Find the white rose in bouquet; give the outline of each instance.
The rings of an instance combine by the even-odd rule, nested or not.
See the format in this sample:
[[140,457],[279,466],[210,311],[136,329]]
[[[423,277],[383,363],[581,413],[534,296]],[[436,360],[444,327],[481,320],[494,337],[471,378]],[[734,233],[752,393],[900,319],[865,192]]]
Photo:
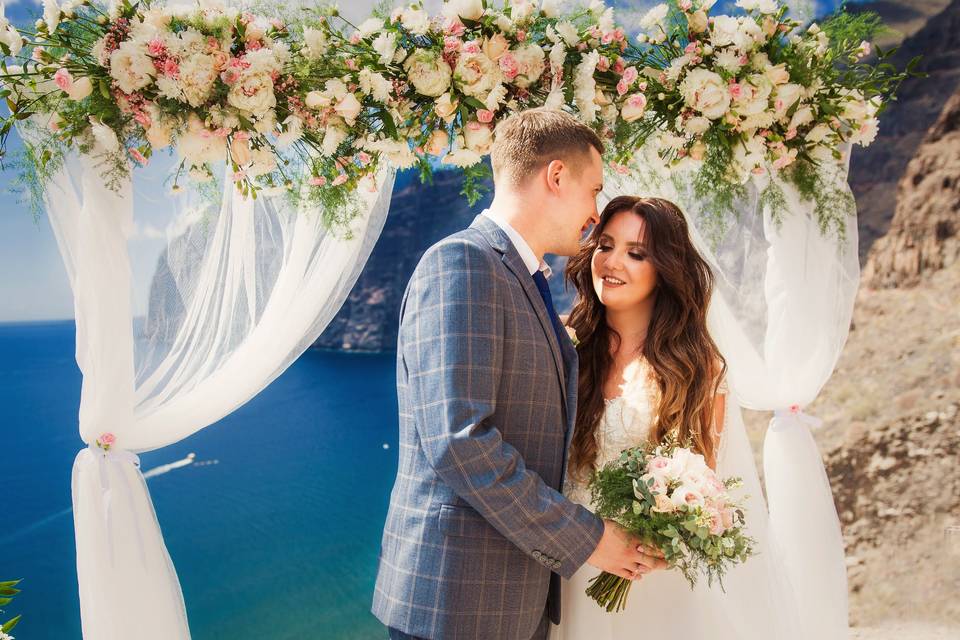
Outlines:
[[815,126],[806,134],[805,139],[807,142],[818,143],[822,142],[834,134],[833,130],[828,124],[820,123]]
[[[467,53],[461,54],[453,73],[453,77],[458,86],[465,94],[482,99],[488,94],[491,89],[501,82],[502,76],[498,65],[481,52],[473,54]],[[443,92],[437,92],[436,96]]]
[[89,77],[83,76],[75,80],[70,88],[67,90],[67,94],[70,99],[76,101],[82,100],[91,94],[93,90],[92,82]]
[[787,83],[777,87],[774,96],[774,103],[775,117],[778,119],[784,117],[787,112],[800,98],[803,92],[803,86],[793,83]]
[[808,124],[814,120],[814,115],[812,109],[808,106],[803,106],[796,110],[787,127],[788,130],[794,130],[807,124]]
[[663,28],[664,21],[668,13],[669,9],[668,4],[659,4],[650,9],[641,19],[639,25],[644,31],[650,31],[656,28]]
[[711,124],[710,120],[708,118],[700,116],[695,116],[687,119],[683,124],[683,130],[692,135],[699,135],[705,133],[710,128]]
[[110,54],[110,75],[116,81],[117,85],[124,93],[131,94],[149,85],[157,74],[152,60],[142,47],[130,41],[126,41]]
[[393,88],[392,83],[385,77],[381,74],[372,71],[368,68],[364,68],[360,70],[358,77],[360,87],[362,92],[373,97],[376,100],[383,103],[389,102]]
[[461,19],[473,21],[479,20],[484,14],[483,0],[449,0],[445,7],[446,12],[459,16]]
[[434,109],[436,114],[449,124],[454,118],[457,112],[459,102],[455,99],[449,93],[445,93],[437,99]]
[[347,93],[345,97],[338,102],[334,109],[337,114],[345,120],[348,125],[353,126],[357,117],[362,109],[362,106],[353,93]]
[[703,116],[712,120],[721,118],[727,111],[730,105],[730,96],[726,84],[718,74],[703,68],[698,67],[689,71],[679,87],[687,105],[700,112]]
[[[419,94],[430,97],[438,97],[445,93],[449,87],[452,74],[449,65],[435,52],[418,48],[403,64],[411,83]],[[493,65],[486,57],[481,55],[488,63]]]
[[726,15],[722,15],[714,17],[712,28],[710,31],[710,42],[716,48],[724,47],[733,44],[737,39],[738,33],[740,29],[740,22],[734,17]]
[[60,8],[56,0],[43,0],[43,19],[47,26],[48,33],[53,34],[56,30],[60,22],[61,14]]

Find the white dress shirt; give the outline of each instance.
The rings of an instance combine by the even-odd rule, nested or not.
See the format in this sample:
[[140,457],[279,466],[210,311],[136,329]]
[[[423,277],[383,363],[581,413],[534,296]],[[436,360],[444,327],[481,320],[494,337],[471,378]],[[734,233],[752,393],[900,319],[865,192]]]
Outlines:
[[552,271],[549,265],[544,261],[538,258],[520,233],[515,230],[509,223],[492,213],[489,209],[484,209],[481,214],[488,218],[504,231],[518,252],[529,272],[531,276],[538,270],[542,271],[547,279],[551,276]]

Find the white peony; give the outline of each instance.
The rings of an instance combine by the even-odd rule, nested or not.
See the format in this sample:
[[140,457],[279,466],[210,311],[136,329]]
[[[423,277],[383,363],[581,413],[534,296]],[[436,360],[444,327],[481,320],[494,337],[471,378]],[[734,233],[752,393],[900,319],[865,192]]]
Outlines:
[[192,165],[202,165],[208,162],[218,162],[224,159],[226,155],[226,138],[214,135],[208,130],[193,115],[189,129],[178,138],[177,153],[184,159]]
[[392,62],[397,49],[396,44],[396,34],[392,32],[382,32],[372,43],[374,50],[380,55],[379,62],[382,64],[387,65]]
[[[185,58],[180,65],[179,84],[185,99],[191,106],[198,107],[207,101],[218,77],[218,72],[216,66],[216,60],[213,56],[202,54],[196,54]],[[242,85],[244,80],[242,76],[240,81],[232,87],[231,93]]]
[[498,65],[481,52],[474,54],[464,53],[459,58],[452,77],[462,92],[469,96],[484,99],[491,89],[502,81],[502,75]]
[[512,83],[517,86],[523,88],[529,87],[537,81],[541,76],[545,68],[545,54],[542,48],[536,44],[532,43],[528,43],[520,46],[510,52],[517,63],[518,72]]
[[117,85],[124,93],[131,94],[149,85],[155,77],[156,73],[152,60],[141,47],[130,41],[124,41],[110,56],[110,75],[116,81]]
[[730,96],[726,84],[718,74],[703,68],[698,67],[689,71],[680,86],[680,90],[688,106],[698,111],[704,116],[712,120],[721,118],[727,111],[730,105]]
[[[408,75],[409,80],[420,95],[432,97],[438,97],[447,91],[450,85],[452,73],[448,64],[434,51],[418,49],[404,62],[404,68]],[[481,53],[480,57],[486,59]],[[461,60],[465,57],[461,55]]]
[[262,117],[269,110],[276,106],[276,99],[272,77],[267,73],[251,73],[245,72],[238,81],[231,88],[227,97],[227,103],[240,111],[245,112],[255,117]]

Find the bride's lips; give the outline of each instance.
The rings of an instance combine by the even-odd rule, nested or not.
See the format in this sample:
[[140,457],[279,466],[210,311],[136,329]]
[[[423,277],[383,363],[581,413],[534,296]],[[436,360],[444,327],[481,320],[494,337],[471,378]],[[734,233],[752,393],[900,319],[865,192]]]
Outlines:
[[616,278],[612,276],[603,276],[601,279],[605,286],[608,287],[614,288],[622,286],[626,284],[623,280]]

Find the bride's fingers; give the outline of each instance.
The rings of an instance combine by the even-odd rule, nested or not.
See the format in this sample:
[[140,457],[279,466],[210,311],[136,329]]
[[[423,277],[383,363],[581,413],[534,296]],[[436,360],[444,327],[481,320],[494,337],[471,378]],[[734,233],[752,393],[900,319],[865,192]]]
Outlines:
[[641,544],[637,546],[637,551],[652,556],[660,558],[664,558],[665,556],[663,552],[658,548]]

